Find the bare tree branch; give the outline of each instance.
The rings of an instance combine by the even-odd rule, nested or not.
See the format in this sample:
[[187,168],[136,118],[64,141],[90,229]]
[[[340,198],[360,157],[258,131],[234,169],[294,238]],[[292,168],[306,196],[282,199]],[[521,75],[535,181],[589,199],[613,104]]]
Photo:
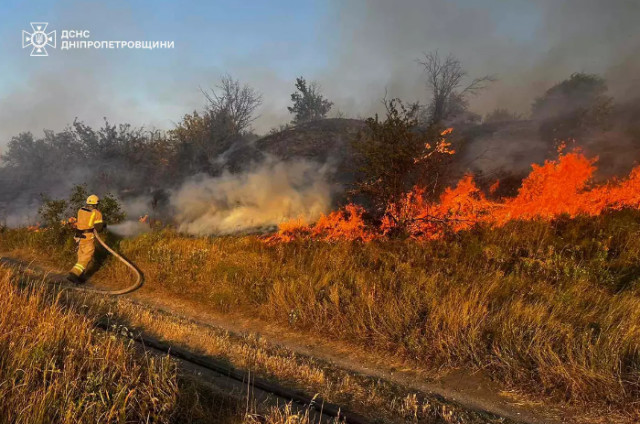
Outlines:
[[242,86],[238,80],[234,80],[231,76],[227,74],[221,78],[221,81],[216,90],[212,89],[207,91],[200,89],[208,102],[207,111],[211,116],[227,122],[232,132],[240,134],[248,130],[250,125],[259,116],[254,116],[254,112],[262,103],[262,98],[261,94],[251,87],[247,85]]
[[487,87],[489,83],[495,81],[495,78],[489,75],[473,79],[470,83],[463,87],[463,82],[467,75],[459,59],[450,54],[443,58],[437,51],[425,53],[423,59],[417,61],[424,69],[426,85],[432,94],[432,98],[429,105],[430,122],[439,122],[462,110],[466,109],[466,96],[475,94]]

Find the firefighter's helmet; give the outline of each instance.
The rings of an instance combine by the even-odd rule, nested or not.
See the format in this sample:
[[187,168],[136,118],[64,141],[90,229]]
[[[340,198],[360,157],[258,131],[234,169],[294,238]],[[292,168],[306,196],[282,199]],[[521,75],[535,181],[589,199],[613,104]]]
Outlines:
[[97,195],[91,194],[87,199],[86,203],[89,205],[97,205],[99,201],[99,199]]

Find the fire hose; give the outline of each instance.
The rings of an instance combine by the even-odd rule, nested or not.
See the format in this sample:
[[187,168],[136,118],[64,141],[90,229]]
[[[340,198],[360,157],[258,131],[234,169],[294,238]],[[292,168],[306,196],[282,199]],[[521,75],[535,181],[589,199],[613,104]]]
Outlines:
[[[347,424],[368,424],[370,421],[362,416],[351,412],[346,412],[338,405],[326,402],[318,396],[311,397],[297,390],[292,390],[273,382],[252,376],[221,361],[195,354],[177,346],[173,346],[153,337],[140,333],[136,336],[129,336],[146,347],[150,347],[184,361],[207,369],[228,378],[245,384],[249,381],[254,387],[264,391],[300,404],[305,405],[325,415],[338,418]],[[106,250],[129,268],[136,276],[136,282],[128,287],[118,290],[108,290],[74,286],[65,288],[84,292],[115,295],[121,295],[129,293],[141,287],[144,280],[143,275],[137,267],[106,244],[94,228],[93,233],[98,241]],[[18,260],[0,256],[0,264],[8,264],[12,266],[19,266],[28,271],[45,274],[45,280],[48,272],[36,267]],[[113,331],[112,325],[101,321],[96,323],[97,328],[107,331]],[[57,278],[51,282],[59,283],[60,274],[53,274]]]
[[94,228],[93,233],[95,237],[102,246],[106,250],[117,259],[124,264],[133,272],[136,277],[134,284],[125,288],[118,290],[110,290],[82,287],[76,287],[77,290],[94,293],[117,295],[124,295],[136,290],[142,286],[144,279],[142,273],[137,268],[137,267],[106,244],[103,239],[99,235],[98,233]]

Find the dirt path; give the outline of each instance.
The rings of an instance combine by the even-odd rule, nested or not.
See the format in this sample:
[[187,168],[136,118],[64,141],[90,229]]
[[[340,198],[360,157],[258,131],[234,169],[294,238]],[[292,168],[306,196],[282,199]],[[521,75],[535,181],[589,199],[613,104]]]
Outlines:
[[567,414],[560,410],[553,410],[547,405],[524,401],[511,393],[503,392],[482,372],[470,373],[462,370],[442,376],[431,375],[414,364],[410,364],[395,357],[381,355],[377,353],[368,352],[360,347],[334,340],[297,333],[277,325],[237,314],[221,314],[205,310],[199,305],[188,301],[155,294],[150,290],[141,290],[130,298],[143,305],[193,321],[199,324],[210,325],[234,333],[253,333],[273,344],[281,346],[303,355],[325,360],[340,368],[393,382],[420,392],[439,395],[448,400],[453,401],[471,410],[484,411],[519,422],[535,424],[565,422],[560,417]]
[[[474,411],[483,411],[518,422],[535,424],[573,422],[571,411],[527,401],[513,393],[503,391],[482,372],[470,372],[463,370],[442,375],[435,375],[422,369],[416,364],[412,364],[395,357],[372,352],[351,344],[322,337],[322,329],[317,329],[317,336],[295,332],[283,327],[238,314],[223,314],[203,309],[201,304],[176,297],[164,292],[152,281],[148,281],[141,290],[121,298],[125,302],[133,302],[139,305],[189,320],[199,325],[215,327],[236,334],[254,333],[270,344],[281,346],[299,354],[328,361],[334,366],[360,374],[392,382],[411,390],[441,397]],[[52,264],[41,260],[32,260],[33,264],[51,272],[59,272]],[[109,287],[110,283],[101,279],[99,271],[94,277],[97,285]]]

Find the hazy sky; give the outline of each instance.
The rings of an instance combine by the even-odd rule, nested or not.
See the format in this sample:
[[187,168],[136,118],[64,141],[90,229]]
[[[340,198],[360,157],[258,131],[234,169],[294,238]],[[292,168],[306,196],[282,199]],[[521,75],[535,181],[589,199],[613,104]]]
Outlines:
[[[423,52],[435,49],[458,56],[473,75],[494,74],[499,80],[471,104],[481,114],[499,106],[526,114],[534,97],[559,80],[576,71],[600,73],[609,79],[612,92],[619,97],[639,95],[640,79],[640,2],[633,0],[431,0],[265,1],[67,0],[2,0],[0,7],[0,146],[19,131],[59,130],[76,118],[97,125],[101,119],[169,129],[182,115],[204,105],[199,87],[212,87],[225,71],[262,91],[265,101],[254,127],[261,133],[291,118],[286,109],[296,75],[318,81],[337,109],[352,117],[365,116],[378,110],[383,93],[411,100],[425,100],[427,96],[416,60]],[[60,30],[90,29],[92,40],[174,40],[174,50],[88,50],[60,51]],[[29,30],[31,21],[49,21],[49,30],[58,30],[58,49],[49,49],[49,57],[29,57],[30,49],[21,49],[21,30]]]

